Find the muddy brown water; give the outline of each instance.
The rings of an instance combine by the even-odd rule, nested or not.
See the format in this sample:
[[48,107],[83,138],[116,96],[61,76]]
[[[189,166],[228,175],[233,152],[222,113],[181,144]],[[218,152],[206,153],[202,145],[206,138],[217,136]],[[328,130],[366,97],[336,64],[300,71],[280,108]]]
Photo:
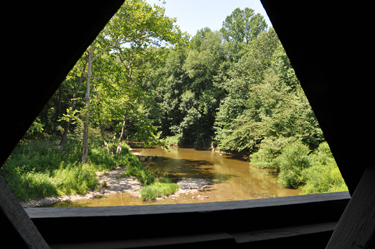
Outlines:
[[133,154],[140,155],[140,159],[145,166],[165,172],[172,181],[176,183],[179,180],[193,178],[205,179],[214,182],[207,190],[190,193],[184,193],[154,202],[144,202],[138,197],[131,196],[130,194],[124,193],[88,200],[84,200],[67,203],[56,203],[54,207],[111,206],[146,205],[209,202],[270,198],[299,195],[300,190],[283,188],[278,182],[276,175],[265,169],[260,169],[251,165],[248,161],[237,159],[228,154],[184,148],[170,148],[170,151],[159,148],[152,148],[148,149],[132,149]]

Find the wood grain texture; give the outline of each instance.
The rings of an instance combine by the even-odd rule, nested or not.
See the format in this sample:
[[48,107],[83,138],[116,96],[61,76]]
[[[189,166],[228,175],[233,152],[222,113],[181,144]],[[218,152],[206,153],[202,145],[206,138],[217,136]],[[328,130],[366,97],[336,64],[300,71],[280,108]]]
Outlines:
[[329,249],[353,249],[374,248],[373,239],[374,241],[375,221],[375,167],[368,167],[365,171],[360,182],[357,187],[348,205],[339,221],[329,242],[326,248]]

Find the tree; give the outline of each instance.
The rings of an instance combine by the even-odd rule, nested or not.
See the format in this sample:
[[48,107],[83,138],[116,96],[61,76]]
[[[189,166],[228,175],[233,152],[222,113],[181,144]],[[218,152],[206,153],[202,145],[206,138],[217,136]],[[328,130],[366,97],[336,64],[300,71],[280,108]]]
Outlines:
[[[222,100],[219,109],[216,114],[215,122],[214,126],[216,135],[216,139],[223,149],[227,148],[232,150],[236,147],[235,145],[242,135],[243,133],[235,132],[233,137],[233,132],[238,128],[240,124],[245,124],[237,119],[246,112],[245,116],[252,116],[244,119],[258,122],[259,118],[256,111],[261,105],[256,99],[258,95],[254,93],[254,87],[262,83],[266,70],[271,64],[271,60],[275,50],[280,43],[275,31],[272,27],[268,32],[263,33],[250,44],[246,54],[236,62],[232,63],[227,73],[227,78],[221,81],[215,81],[215,86],[224,90],[226,94]],[[253,103],[249,104],[249,99],[253,99]],[[256,127],[250,123],[248,127]],[[247,148],[241,144],[240,148]],[[241,135],[238,138],[236,134]],[[248,153],[248,150],[243,152]]]
[[[177,134],[180,138],[180,142],[202,148],[207,147],[213,134],[212,126],[214,121],[214,113],[219,104],[221,98],[220,93],[213,84],[213,80],[219,69],[224,59],[222,48],[222,40],[219,32],[212,32],[209,28],[205,28],[198,31],[191,41],[189,46],[183,56],[174,59],[183,59],[182,71],[178,78],[172,73],[172,77],[166,76],[166,78],[173,79],[173,87],[178,86],[179,88],[170,89],[169,96],[177,96],[173,101],[165,98],[165,103],[171,103],[169,106],[173,105],[174,111],[170,113],[175,113],[180,112],[178,120],[170,118],[177,121],[170,126],[172,133]],[[172,92],[178,90],[178,95]],[[177,55],[174,52],[173,56]]]
[[267,25],[262,15],[258,13],[254,15],[254,10],[246,7],[244,10],[237,8],[233,11],[231,15],[227,16],[224,22],[220,31],[223,33],[224,39],[228,42],[234,41],[236,43],[242,43],[249,44],[253,40],[258,37],[261,33],[266,31]]
[[[88,159],[88,128],[89,116],[91,71],[95,60],[110,52],[118,52],[122,53],[132,51],[140,51],[151,45],[155,46],[159,46],[167,44],[183,44],[187,38],[186,33],[181,33],[178,27],[174,25],[176,20],[165,16],[165,9],[154,4],[154,8],[142,0],[130,0],[125,2],[101,32],[88,49],[87,85],[85,98],[86,106],[86,118],[84,124],[82,163],[87,163]],[[128,80],[132,81],[130,72],[131,68],[126,68],[128,77]],[[123,128],[119,140],[119,146],[120,148],[123,134]],[[124,127],[128,109],[125,107],[125,117],[123,123]],[[131,61],[135,58],[137,52],[134,52]],[[117,149],[117,154],[121,153],[121,149]],[[120,46],[126,43],[128,47]]]
[[[78,75],[78,73],[80,73],[78,85],[75,90],[72,97],[70,107],[67,112],[72,112],[76,101],[77,95],[81,87],[84,78],[88,60],[88,56],[82,56],[80,60],[76,63],[74,67],[70,72],[67,78],[71,78],[74,77],[70,74],[74,74]],[[69,113],[69,115],[65,115],[65,120],[67,121],[65,127],[59,146],[61,148],[63,147],[67,138],[67,135],[69,131],[70,126],[72,122],[73,117],[73,113]]]

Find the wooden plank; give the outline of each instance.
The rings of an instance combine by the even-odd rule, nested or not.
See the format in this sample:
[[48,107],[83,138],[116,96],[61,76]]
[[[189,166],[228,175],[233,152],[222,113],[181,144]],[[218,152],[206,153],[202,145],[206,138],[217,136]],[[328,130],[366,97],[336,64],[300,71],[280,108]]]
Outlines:
[[213,245],[220,246],[224,248],[230,248],[235,246],[235,241],[233,237],[228,234],[223,232],[224,233],[206,234],[201,234],[185,236],[168,237],[146,238],[135,240],[130,239],[126,240],[116,240],[108,241],[92,242],[64,244],[52,244],[51,247],[53,249],[97,249],[120,248],[155,248],[153,247],[162,248],[183,248],[202,247],[202,245]]
[[374,248],[374,243],[373,241],[375,229],[375,167],[368,167],[364,172],[362,177],[348,205],[338,223],[326,248],[329,249],[355,249]]
[[[171,237],[201,234],[226,232],[258,231],[271,228],[292,227],[308,224],[337,222],[350,199],[348,192],[288,197],[239,201],[168,205],[133,206],[105,207],[57,208],[29,208],[25,209],[36,226],[50,245],[64,244],[91,243],[102,241],[115,241],[127,239],[141,239],[151,237]],[[141,233],[132,226],[123,226],[120,230],[110,227],[114,224],[158,224],[158,229],[144,229]],[[333,231],[324,234],[324,241],[320,248],[325,247]],[[101,227],[106,227],[110,229],[101,229],[100,236],[92,236]],[[69,229],[65,229],[68,225]]]
[[[50,248],[47,244],[22,207],[19,203],[17,199],[10,190],[1,176],[0,177],[0,218],[3,231],[1,235],[1,242],[0,247],[4,245],[10,248],[32,248],[39,249]],[[13,240],[17,237],[17,241]]]
[[338,200],[349,200],[350,196],[348,192],[339,192],[335,193],[331,193],[308,195],[285,197],[263,199],[223,202],[202,203],[190,204],[164,205],[134,206],[100,207],[86,207],[64,208],[26,208],[25,210],[30,217],[31,218],[62,218],[85,217],[100,217],[119,216],[167,214],[176,213],[207,212],[211,212],[227,210],[239,210],[244,209],[272,207],[307,204],[310,203],[319,203]]
[[308,224],[297,226],[287,227],[289,226],[278,228],[261,230],[230,233],[235,239],[237,243],[246,243],[258,241],[270,240],[286,238],[312,234],[326,232],[332,232],[336,226],[337,222],[326,222],[328,223]]

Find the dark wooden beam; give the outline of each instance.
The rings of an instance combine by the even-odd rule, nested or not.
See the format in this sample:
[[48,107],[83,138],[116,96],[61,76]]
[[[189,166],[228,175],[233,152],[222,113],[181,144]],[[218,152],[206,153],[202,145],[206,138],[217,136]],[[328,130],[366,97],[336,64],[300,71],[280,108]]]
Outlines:
[[[3,109],[2,116],[8,118],[1,123],[2,138],[4,142],[0,143],[0,168],[38,115],[66,77],[69,72],[99,33],[124,2],[124,0],[98,1],[81,0],[73,4],[51,1],[47,4],[43,2],[29,2],[7,1],[6,9],[9,13],[16,12],[17,22],[9,22],[4,31],[7,35],[4,47],[9,49],[3,58],[6,62],[3,70],[9,79],[6,84],[7,88],[4,92],[7,98],[0,98],[0,106],[7,107]],[[9,105],[10,100],[17,104]]]
[[374,236],[375,230],[375,167],[368,167],[365,171],[348,205],[339,221],[329,242],[326,248],[329,249],[360,249],[375,248]]
[[[0,105],[4,107],[3,117],[7,118],[1,121],[2,141],[0,148],[0,168],[18,143],[34,120],[65,78],[68,73],[87,48],[125,0],[114,0],[112,1],[82,1],[73,4],[57,2],[29,2],[7,1],[4,8],[16,22],[10,20],[2,32],[8,37],[5,42],[4,61],[6,61],[3,71],[7,78],[6,89],[3,93],[6,97],[0,99]],[[11,192],[2,178],[0,176],[0,222],[1,228],[0,239],[0,248],[50,248],[47,244],[16,198]],[[16,103],[9,106],[9,101]]]
[[372,7],[366,2],[357,2],[353,4],[344,4],[333,1],[266,0],[261,1],[288,56],[305,93],[317,118],[350,192],[353,193],[367,165],[372,164],[372,146],[368,146],[368,141],[374,141],[373,125],[369,118],[374,106],[371,88],[372,72],[371,65],[368,61],[369,51],[373,46],[366,36],[371,28]]
[[49,247],[38,230],[28,216],[16,198],[10,190],[0,175],[0,223],[2,228],[0,246],[1,248],[5,247],[10,248],[31,248],[40,249],[49,248]]
[[[224,239],[226,242],[234,244],[234,240],[222,235],[229,234],[236,240],[238,245],[253,244],[277,244],[281,241],[308,240],[312,244],[326,245],[332,233],[334,226],[331,225],[337,222],[351,197],[348,192],[334,193],[252,200],[187,204],[136,206],[63,208],[29,208],[25,209],[29,216],[51,247],[64,244],[71,245],[91,245],[97,243],[104,245],[109,241],[127,244],[144,240],[152,240],[160,238],[172,239],[179,243],[175,238],[188,239],[192,241],[199,240],[201,235],[215,234],[218,240]],[[158,229],[147,229],[148,225],[142,230],[134,229],[134,225],[157,224]],[[100,232],[100,237],[92,235]],[[288,248],[298,248],[298,244]],[[122,229],[117,229],[118,224]],[[264,237],[265,233],[270,235]]]

